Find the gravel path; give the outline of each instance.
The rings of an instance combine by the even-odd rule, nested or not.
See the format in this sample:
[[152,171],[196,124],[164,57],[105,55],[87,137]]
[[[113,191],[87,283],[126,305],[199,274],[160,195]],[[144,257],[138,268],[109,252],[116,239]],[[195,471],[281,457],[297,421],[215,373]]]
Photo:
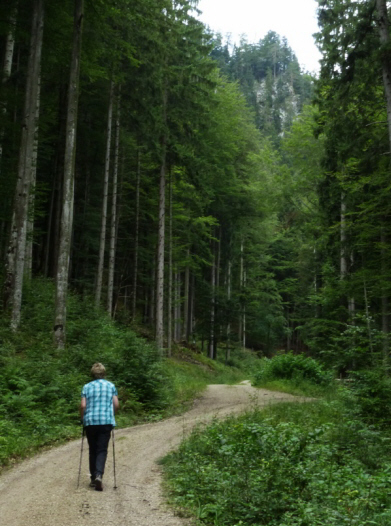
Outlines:
[[85,440],[80,487],[76,490],[81,440],[72,442],[23,462],[0,477],[0,525],[8,526],[186,526],[190,521],[176,516],[164,503],[161,490],[161,473],[156,461],[175,448],[196,424],[243,411],[254,406],[261,406],[282,401],[302,400],[290,395],[253,388],[247,381],[235,386],[211,385],[202,396],[186,414],[159,422],[115,431],[117,490],[113,489],[112,443],[110,442],[103,492],[97,492],[88,487],[89,480],[88,465],[88,447]]

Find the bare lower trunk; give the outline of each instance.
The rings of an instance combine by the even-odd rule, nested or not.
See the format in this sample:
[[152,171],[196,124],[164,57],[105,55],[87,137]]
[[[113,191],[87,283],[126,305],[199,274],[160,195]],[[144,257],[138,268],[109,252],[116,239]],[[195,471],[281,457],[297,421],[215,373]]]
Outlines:
[[173,196],[172,187],[172,172],[170,173],[169,188],[169,250],[168,289],[168,295],[167,318],[167,354],[170,358],[172,350],[172,296],[173,278],[172,257],[173,247],[172,230],[172,224],[173,220],[172,215],[172,200]]
[[37,165],[38,141],[39,126],[38,126],[40,107],[40,73],[39,71],[38,88],[38,92],[36,108],[36,125],[34,139],[32,160],[31,169],[31,180],[29,200],[29,206],[27,228],[27,235],[25,259],[25,276],[31,279],[32,273],[33,249],[33,238],[34,222],[35,200],[36,175]]
[[155,323],[156,305],[156,266],[155,261],[154,259],[153,269],[152,267],[151,274],[151,282],[149,294],[149,322],[153,327]]
[[166,174],[166,155],[165,142],[164,140],[163,153],[160,174],[159,199],[159,216],[158,239],[157,266],[157,277],[156,300],[156,341],[158,349],[162,350],[163,346],[164,328],[163,324],[164,304],[164,260],[165,238],[165,196]]
[[44,262],[44,273],[45,277],[48,277],[49,267],[49,256],[50,252],[49,248],[51,236],[53,220],[54,209],[55,193],[55,182],[52,189],[49,210],[48,221],[47,226],[47,230],[45,246],[44,255],[45,253]]
[[148,322],[148,302],[149,298],[148,289],[149,288],[145,287],[144,302],[144,315],[143,313],[144,324],[147,324]]
[[59,247],[61,235],[61,217],[62,205],[65,152],[67,108],[67,92],[65,86],[61,85],[59,97],[57,143],[54,164],[54,177],[50,208],[47,231],[45,251],[45,275],[55,279],[57,275],[57,267],[59,255]]
[[175,285],[175,322],[175,326],[174,335],[175,341],[179,341],[181,332],[181,282],[180,273],[176,272],[174,277]]
[[221,258],[221,249],[222,231],[220,226],[219,229],[219,233],[217,249],[217,258],[216,277],[216,288],[218,289],[220,285],[220,278]]
[[388,16],[387,4],[387,0],[376,0],[376,5],[378,17],[378,25],[380,40],[383,47],[382,54],[382,66],[383,82],[387,107],[387,115],[389,142],[390,154],[391,157],[391,66],[389,46],[390,42],[390,24]]
[[346,244],[347,240],[346,229],[346,207],[345,196],[342,192],[341,199],[341,203],[340,226],[340,242],[341,246],[340,251],[340,272],[341,280],[345,278],[347,274],[347,267]]
[[185,270],[184,291],[184,315],[183,328],[182,339],[188,342],[189,334],[189,295],[190,273],[189,265],[190,253],[190,249],[187,249],[186,258],[187,261]]
[[120,102],[118,101],[116,124],[115,154],[114,163],[112,193],[112,211],[111,215],[110,238],[109,261],[108,282],[107,305],[107,311],[110,316],[112,315],[113,296],[114,286],[115,255],[117,224],[117,189],[118,173],[120,126]]
[[[228,261],[227,278],[227,295],[228,305],[230,305],[231,295],[231,281],[232,265],[231,260]],[[227,327],[227,338],[226,357],[226,361],[230,359],[231,333],[231,325],[229,321],[228,320]],[[230,314],[227,315],[230,316]]]
[[[221,263],[221,255],[222,233],[222,229],[220,225],[218,232],[217,254],[216,259],[216,276],[215,299],[215,318],[218,319],[219,317],[219,289],[220,285]],[[219,330],[219,336],[217,337],[215,336],[215,355],[217,355],[217,342],[222,340],[223,332],[223,326],[220,324],[218,328]]]
[[8,254],[6,284],[9,288],[9,292],[12,299],[12,309],[11,326],[15,331],[20,323],[22,294],[27,234],[28,208],[30,195],[32,164],[34,144],[34,139],[37,123],[37,109],[39,93],[39,78],[42,48],[44,15],[43,0],[36,0],[34,4],[30,50],[24,112],[20,150],[19,154],[18,175],[15,198],[13,221],[10,244]]
[[[376,5],[378,17],[378,23],[380,40],[383,48],[382,53],[382,66],[383,82],[387,108],[387,116],[389,143],[390,166],[391,164],[391,80],[390,43],[390,24],[388,16],[387,0],[376,0]],[[388,361],[389,349],[389,323],[388,304],[389,302],[387,293],[383,289],[382,296],[382,321],[383,343],[383,358]],[[385,268],[385,251],[382,240],[382,268]],[[383,227],[381,236],[385,238],[384,228]]]
[[[164,267],[165,245],[165,204],[166,170],[167,137],[164,132],[161,141],[162,152],[160,173],[159,196],[159,210],[158,239],[157,262],[156,291],[156,342],[158,349],[162,351],[164,343]],[[165,88],[163,94],[162,106],[163,116],[163,123],[166,127],[167,119],[167,96],[168,98],[167,88]]]
[[71,248],[71,239],[73,227],[74,185],[75,158],[76,152],[76,138],[78,107],[80,63],[84,0],[75,0],[73,43],[68,98],[66,132],[66,139],[64,163],[63,199],[59,253],[57,268],[55,312],[54,338],[57,348],[61,349],[65,347],[66,333],[66,303],[67,299],[69,267]]
[[[246,347],[246,306],[244,303],[243,308],[243,333],[242,344],[244,350]],[[246,289],[246,272],[244,269],[243,280],[243,291],[245,295]]]
[[134,262],[133,275],[132,317],[132,320],[135,321],[136,316],[137,294],[137,283],[138,269],[139,231],[140,202],[140,187],[141,167],[140,150],[138,152],[137,175],[136,187],[136,191],[135,230]]
[[102,210],[101,225],[100,242],[99,255],[95,296],[95,305],[98,309],[100,303],[103,279],[104,259],[106,240],[107,210],[110,163],[111,146],[112,124],[113,101],[114,85],[113,80],[110,85],[109,105],[108,109],[107,130],[105,165],[104,177],[103,194]]
[[211,296],[210,319],[210,324],[211,322],[210,331],[209,354],[209,358],[214,359],[214,354],[215,332],[215,296],[216,274],[216,258],[215,251],[214,242],[212,242],[212,251],[213,257],[211,271]]
[[364,284],[363,282],[364,288],[364,299],[365,303],[366,321],[367,326],[368,338],[370,346],[371,353],[373,353],[373,345],[371,329],[370,322],[370,318],[369,303],[368,299],[367,288],[365,278],[364,279]]
[[239,278],[240,300],[240,310],[239,319],[238,338],[240,343],[242,342],[243,338],[243,287],[244,265],[244,259],[243,255],[244,249],[243,240],[241,240],[240,255],[240,274]]
[[[347,208],[345,198],[345,194],[341,193],[341,198],[340,241],[341,245],[340,256],[340,274],[341,280],[347,279],[348,271],[348,262],[352,266],[353,260],[352,255],[348,258],[347,239],[346,214]],[[349,319],[352,321],[355,315],[355,301],[354,296],[348,295],[348,305]]]
[[381,305],[382,317],[382,322],[383,344],[382,343],[383,358],[384,362],[388,362],[389,356],[389,301],[387,292],[384,283],[385,283],[388,270],[386,255],[386,250],[387,238],[384,225],[381,229],[381,260],[382,282],[383,282],[382,289]]
[[[192,273],[191,278],[190,294],[189,315],[189,338],[193,336],[194,329],[195,311],[195,275],[196,274]],[[194,341],[194,336],[193,339]]]

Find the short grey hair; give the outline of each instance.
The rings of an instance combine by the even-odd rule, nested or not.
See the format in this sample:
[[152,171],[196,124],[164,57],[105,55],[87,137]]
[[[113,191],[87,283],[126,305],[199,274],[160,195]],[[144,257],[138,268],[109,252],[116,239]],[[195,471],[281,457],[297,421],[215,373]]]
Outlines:
[[93,378],[97,379],[101,379],[105,377],[106,371],[104,365],[98,362],[96,363],[94,363],[91,369],[91,374]]

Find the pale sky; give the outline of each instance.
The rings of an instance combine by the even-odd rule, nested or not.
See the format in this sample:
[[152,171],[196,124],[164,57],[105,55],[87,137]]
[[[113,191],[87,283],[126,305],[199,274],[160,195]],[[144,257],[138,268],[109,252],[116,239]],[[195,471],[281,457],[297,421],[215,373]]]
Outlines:
[[318,31],[316,15],[317,1],[313,0],[199,0],[198,8],[203,12],[198,18],[215,32],[219,32],[223,35],[230,33],[232,41],[239,43],[240,35],[246,34],[250,43],[256,43],[265,36],[268,31],[274,31],[282,37],[286,37],[289,45],[296,55],[302,68],[311,72],[318,72],[320,55],[313,38],[312,34]]

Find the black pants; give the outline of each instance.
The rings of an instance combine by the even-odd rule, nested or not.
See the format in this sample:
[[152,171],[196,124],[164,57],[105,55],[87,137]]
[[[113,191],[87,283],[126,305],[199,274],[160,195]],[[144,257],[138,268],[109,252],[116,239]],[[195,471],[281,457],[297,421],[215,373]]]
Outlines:
[[86,434],[89,446],[89,459],[90,473],[92,477],[96,477],[98,475],[103,475],[107,456],[108,446],[113,425],[92,425],[90,426],[86,426]]

